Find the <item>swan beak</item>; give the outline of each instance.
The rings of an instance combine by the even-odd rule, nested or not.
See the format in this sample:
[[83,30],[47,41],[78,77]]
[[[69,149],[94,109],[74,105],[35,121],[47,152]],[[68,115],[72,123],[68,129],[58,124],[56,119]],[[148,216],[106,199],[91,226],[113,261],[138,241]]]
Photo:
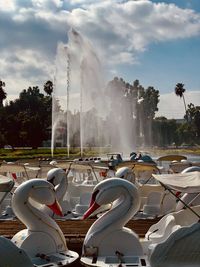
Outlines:
[[85,213],[84,212],[83,219],[84,219],[88,218],[94,211],[100,207],[100,205],[95,202],[94,202]]
[[55,202],[51,205],[47,205],[54,213],[60,216],[63,216],[62,209],[57,200],[55,200]]

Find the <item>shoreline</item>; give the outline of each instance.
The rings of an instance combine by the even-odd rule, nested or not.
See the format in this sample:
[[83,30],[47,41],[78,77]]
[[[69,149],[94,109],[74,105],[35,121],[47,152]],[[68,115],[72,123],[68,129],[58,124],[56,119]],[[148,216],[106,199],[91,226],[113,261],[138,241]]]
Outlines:
[[182,147],[184,148],[177,148],[171,149],[173,148],[167,149],[160,149],[162,148],[150,149],[151,152],[149,153],[156,156],[170,155],[170,154],[187,155],[195,155],[200,156],[200,150],[199,146],[198,148],[186,148]]
[[[78,148],[72,149],[71,150],[68,158],[66,148],[57,148],[53,156],[52,156],[50,148],[27,149],[27,148],[17,148],[13,150],[11,149],[0,149],[0,162],[5,161],[32,160],[39,160],[43,161],[48,160],[73,160],[76,158],[81,158],[80,151]],[[196,156],[200,156],[200,147],[190,148],[184,148],[186,147],[178,148],[150,148],[138,148],[136,152],[140,152],[148,154],[154,157],[158,157],[166,155],[172,155],[176,154],[177,155]],[[84,151],[83,157],[96,157],[94,156],[106,157],[107,153],[112,153],[113,151],[104,148],[99,154],[100,149],[92,148],[92,149],[88,149]]]

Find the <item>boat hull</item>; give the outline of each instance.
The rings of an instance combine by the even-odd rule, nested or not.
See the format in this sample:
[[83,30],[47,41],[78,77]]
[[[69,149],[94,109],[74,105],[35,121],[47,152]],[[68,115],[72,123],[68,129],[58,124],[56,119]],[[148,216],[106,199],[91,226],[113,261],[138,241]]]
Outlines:
[[[69,249],[75,250],[79,253],[81,252],[83,241],[86,234],[91,225],[93,224],[96,219],[88,219],[86,220],[56,220],[57,223],[63,232],[65,237],[66,238]],[[159,221],[159,217],[154,219],[146,219],[130,220],[125,226],[131,229],[138,234],[140,238],[143,238],[150,227],[153,224],[157,223]],[[12,238],[16,233],[23,229],[25,229],[25,226],[17,219],[15,220],[1,220],[0,223],[0,235],[8,238]]]

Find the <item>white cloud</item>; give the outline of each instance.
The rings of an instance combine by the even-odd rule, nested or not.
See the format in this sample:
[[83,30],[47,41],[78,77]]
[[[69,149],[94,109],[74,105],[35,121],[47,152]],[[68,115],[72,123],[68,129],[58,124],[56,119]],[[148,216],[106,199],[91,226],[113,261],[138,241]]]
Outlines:
[[32,1],[33,8],[40,9],[53,9],[62,7],[62,1],[60,0],[32,0],[31,3]]
[[19,22],[22,23],[27,21],[33,17],[34,13],[32,8],[20,8],[15,14],[14,13],[12,18],[14,22],[19,23]]
[[6,82],[6,89],[5,89],[8,94],[8,99],[18,98],[19,93],[24,89],[26,89],[30,86],[41,86],[49,79],[53,79],[54,65],[49,65],[48,58],[41,54],[36,51],[30,50],[26,50],[18,49],[10,55],[9,53],[4,53],[4,59],[0,58],[0,64],[2,67],[1,75],[1,79]]
[[[183,9],[179,8],[173,4],[168,5],[163,3],[156,4],[146,0],[139,1],[130,1],[122,3],[119,3],[115,1],[104,1],[91,4],[87,9],[77,8],[68,13],[67,20],[68,24],[77,29],[91,40],[92,40],[102,57],[108,61],[114,62],[120,64],[121,62],[118,54],[122,53],[131,53],[133,58],[138,53],[144,51],[150,43],[155,42],[167,41],[179,38],[186,38],[199,35],[200,33],[200,15],[189,9]],[[124,63],[134,63],[128,56],[127,59]]]
[[[60,41],[67,42],[67,35],[68,28],[73,27],[90,40],[101,60],[109,70],[116,69],[116,66],[122,64],[137,64],[139,54],[147,49],[151,43],[168,41],[179,38],[187,38],[200,35],[200,14],[190,9],[182,9],[173,4],[158,3],[157,4],[147,0],[133,1],[93,0],[72,0],[68,1],[56,0],[34,0],[30,1],[22,0],[0,0],[0,29],[1,33],[0,48],[0,57],[1,79],[10,79],[17,78],[21,87],[22,81],[26,84],[33,81],[38,81],[44,77],[50,76],[52,71],[51,68],[54,64],[57,44]],[[11,54],[13,58],[12,62],[8,60]]]
[[15,7],[15,2],[12,0],[5,0],[7,1],[3,0],[0,0],[0,10],[6,12],[11,12],[15,11],[16,5]]
[[[86,6],[90,5],[94,3],[95,4],[105,2],[113,2],[113,0],[65,0],[65,2],[68,2],[72,5]],[[121,0],[115,0],[115,2],[119,2]]]
[[[184,106],[183,99],[175,95],[175,93],[171,93],[167,94],[161,94],[160,97],[160,101],[158,105],[159,110],[156,114],[156,117],[163,116],[169,119],[181,119],[183,118],[185,114],[185,110]],[[200,92],[198,91],[187,91],[183,94],[185,95],[186,105],[192,103],[196,106],[200,106]]]

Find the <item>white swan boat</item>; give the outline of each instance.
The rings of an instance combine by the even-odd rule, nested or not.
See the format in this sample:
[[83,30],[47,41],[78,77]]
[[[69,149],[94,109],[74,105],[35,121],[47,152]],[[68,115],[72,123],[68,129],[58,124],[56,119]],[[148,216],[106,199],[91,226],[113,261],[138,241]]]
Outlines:
[[84,216],[85,219],[91,215],[99,206],[108,204],[113,201],[112,209],[102,215],[90,228],[87,233],[84,241],[81,262],[90,266],[109,266],[116,263],[115,267],[124,262],[130,266],[143,266],[142,264],[146,263],[146,259],[143,253],[142,246],[137,235],[129,229],[123,226],[132,218],[139,208],[140,204],[140,200],[137,188],[133,184],[126,180],[118,178],[111,178],[113,179],[108,179],[101,182],[95,187],[92,197],[90,207]]
[[[52,212],[49,208],[45,207],[44,210],[52,217],[56,219],[62,220],[75,219],[82,219],[83,215],[88,208],[93,189],[95,185],[94,184],[95,180],[89,177],[88,180],[86,179],[80,184],[72,183],[72,181],[69,182],[70,186],[68,186],[68,175],[69,171],[65,172],[62,168],[52,168],[47,174],[47,180],[53,184],[55,188],[57,198],[59,203],[62,208],[63,216],[58,216]],[[72,201],[75,197],[77,202],[73,209]],[[104,211],[110,207],[102,207],[101,211]],[[100,212],[100,210],[97,211]]]
[[37,203],[47,205],[58,214],[61,215],[61,211],[56,199],[54,187],[51,183],[41,179],[32,179],[21,184],[15,191],[12,200],[13,209],[17,217],[26,225],[27,229],[22,230],[15,235],[14,236],[11,241],[0,236],[0,266],[21,267],[33,267],[38,266],[42,267],[51,266],[65,266],[74,262],[78,259],[79,255],[75,252],[68,249],[63,233],[55,221],[46,214],[40,211],[37,207]]
[[[141,202],[139,211],[137,213],[134,217],[133,219],[144,219],[151,218],[160,217],[166,214],[175,210],[176,204],[176,197],[175,197],[167,191],[158,182],[156,183],[154,178],[153,177],[154,182],[153,184],[149,182],[145,184],[142,184],[137,180],[136,175],[134,171],[128,167],[121,167],[116,171],[115,176],[116,177],[124,179],[129,181],[136,185],[139,191],[140,199]],[[139,165],[139,168],[138,168],[138,164],[136,168],[137,169],[144,169],[143,168],[144,166]]]
[[[179,198],[185,209],[165,215],[159,222],[151,226],[145,236],[145,240],[151,241],[149,248],[150,260],[157,266],[185,266],[189,267],[194,266],[200,266],[200,222],[199,224],[200,216],[200,206],[190,207],[190,203],[184,202],[184,198]],[[179,174],[154,175],[155,178],[167,189],[174,194],[172,190],[174,190],[188,194],[198,194],[200,191],[200,173],[193,168]],[[186,197],[185,200],[189,200]]]
[[[84,242],[82,252],[81,262],[88,266],[99,266],[103,267],[116,266],[130,266],[165,267],[177,267],[181,266],[194,267],[200,266],[200,225],[197,218],[193,220],[191,224],[186,224],[179,227],[175,227],[163,240],[152,247],[152,241],[149,237],[141,241],[134,232],[124,227],[127,222],[137,211],[140,205],[139,196],[137,189],[133,184],[125,180],[117,178],[113,178],[99,183],[94,189],[91,201],[90,207],[83,218],[90,216],[96,208],[103,204],[113,202],[112,209],[100,217],[91,227],[87,233]],[[180,174],[184,177],[181,183],[177,177],[163,178],[161,174],[154,177],[163,183],[171,186],[176,189],[186,188],[191,178],[194,183],[189,189],[200,188],[200,172],[193,172],[195,173]],[[188,180],[186,184],[186,175]],[[154,240],[156,234],[155,231]]]
[[54,168],[50,170],[49,170],[47,174],[47,181],[53,184],[55,188],[56,196],[57,199],[62,209],[63,216],[62,217],[57,215],[51,210],[47,207],[45,205],[45,212],[49,212],[47,213],[52,217],[56,219],[60,219],[64,220],[65,219],[69,219],[74,217],[72,214],[72,209],[70,201],[70,197],[67,191],[68,187],[68,173],[61,168]]

